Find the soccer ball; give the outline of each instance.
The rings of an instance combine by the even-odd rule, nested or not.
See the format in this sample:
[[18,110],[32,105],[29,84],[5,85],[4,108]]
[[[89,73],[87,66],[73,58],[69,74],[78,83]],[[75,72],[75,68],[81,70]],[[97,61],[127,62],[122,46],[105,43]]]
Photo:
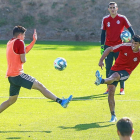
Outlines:
[[59,70],[60,71],[64,70],[67,66],[67,63],[65,59],[60,57],[55,59],[54,64],[55,69]]
[[120,36],[120,37],[123,43],[124,42],[125,43],[130,41],[132,37],[130,32],[126,30],[122,32]]

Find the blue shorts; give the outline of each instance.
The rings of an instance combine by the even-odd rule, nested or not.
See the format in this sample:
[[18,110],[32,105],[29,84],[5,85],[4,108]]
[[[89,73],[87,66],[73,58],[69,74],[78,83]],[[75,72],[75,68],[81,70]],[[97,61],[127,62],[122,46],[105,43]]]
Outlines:
[[124,70],[119,71],[115,71],[111,70],[109,72],[109,76],[107,77],[110,77],[113,73],[117,72],[120,76],[120,80],[119,81],[115,81],[112,83],[108,85],[113,85],[117,86],[118,82],[122,81],[126,81],[129,77],[130,76],[128,72]]
[[26,89],[31,89],[33,84],[35,80],[36,79],[24,73],[23,73],[19,75],[14,77],[8,77],[9,82],[10,84],[10,88],[9,92],[10,96],[18,95],[21,87],[28,88]]

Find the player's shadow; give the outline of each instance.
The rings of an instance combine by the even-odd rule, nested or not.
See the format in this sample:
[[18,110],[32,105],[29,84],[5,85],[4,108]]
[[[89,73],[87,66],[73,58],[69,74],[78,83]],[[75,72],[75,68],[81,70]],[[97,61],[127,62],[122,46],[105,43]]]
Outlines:
[[27,133],[31,132],[32,133],[33,132],[34,133],[38,132],[43,133],[51,133],[52,131],[0,131],[0,133],[26,133],[27,132]]
[[64,129],[75,129],[77,131],[86,130],[94,128],[97,128],[108,127],[116,124],[110,124],[104,125],[102,124],[106,122],[96,122],[96,123],[82,124],[78,124],[73,127],[71,127],[59,126],[59,128]]
[[21,139],[21,137],[9,137],[5,139],[13,139],[13,140],[17,139]]
[[82,100],[80,101],[84,100],[82,101],[87,100],[93,100],[94,99],[103,100],[109,97],[107,96],[109,95],[103,94],[98,94],[94,95],[87,96],[79,97],[72,97],[74,98],[71,100],[76,101]]
[[[25,132],[30,133],[28,132],[33,133],[31,132],[35,133],[37,132],[44,133],[51,133],[53,131],[0,131],[0,133],[27,133]],[[5,139],[15,139],[13,140],[18,139],[23,139],[20,137],[8,137]],[[30,136],[29,135],[29,137],[30,137]]]
[[[72,101],[84,101],[98,99],[99,100],[103,100],[108,98],[108,95],[104,94],[96,94],[98,95],[93,95],[80,97],[74,97],[73,96]],[[56,102],[51,100],[50,100],[47,102]]]

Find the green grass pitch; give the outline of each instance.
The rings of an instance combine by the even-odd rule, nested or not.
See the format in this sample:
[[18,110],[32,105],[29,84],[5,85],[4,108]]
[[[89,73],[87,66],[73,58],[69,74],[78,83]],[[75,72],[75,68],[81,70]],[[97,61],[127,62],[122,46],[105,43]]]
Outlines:
[[[53,42],[49,41],[39,42],[38,40],[33,49],[26,55],[27,61],[24,65],[24,72],[34,77],[46,86],[46,87],[60,98],[64,97],[67,98],[71,94],[73,95],[73,99],[67,108],[65,109],[55,102],[44,98],[40,92],[35,90],[29,90],[22,88],[20,92],[19,98],[16,103],[0,114],[0,140],[12,139],[29,140],[119,140],[116,131],[116,123],[109,123],[110,117],[111,117],[108,106],[107,95],[103,95],[106,89],[106,85],[98,86],[94,85],[95,77],[95,71],[99,69],[104,78],[105,76],[105,67],[102,71],[98,65],[98,63],[100,56],[100,44],[91,42]],[[119,95],[119,86],[118,86],[115,94],[116,106],[116,114],[118,119],[126,116],[131,118],[134,124],[135,131],[133,135],[133,140],[138,140],[140,136],[140,65],[133,72],[130,77],[125,83],[125,95]],[[9,84],[5,75],[7,67],[6,60],[6,41],[0,41],[0,78],[1,76],[0,85],[0,103],[8,99],[9,93]],[[63,71],[56,70],[53,65],[54,61],[57,57],[64,57],[67,61],[67,68]],[[26,45],[30,42],[29,41],[25,41]]]

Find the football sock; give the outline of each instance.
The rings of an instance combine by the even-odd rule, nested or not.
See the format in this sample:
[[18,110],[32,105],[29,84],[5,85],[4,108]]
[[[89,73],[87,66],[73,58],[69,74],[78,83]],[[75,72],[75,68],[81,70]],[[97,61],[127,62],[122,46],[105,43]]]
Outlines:
[[115,113],[115,111],[112,111],[111,114],[112,115],[116,116]]
[[103,78],[101,81],[101,84],[104,84],[105,80]]
[[56,100],[57,103],[61,104],[62,103],[62,99],[58,98]]

